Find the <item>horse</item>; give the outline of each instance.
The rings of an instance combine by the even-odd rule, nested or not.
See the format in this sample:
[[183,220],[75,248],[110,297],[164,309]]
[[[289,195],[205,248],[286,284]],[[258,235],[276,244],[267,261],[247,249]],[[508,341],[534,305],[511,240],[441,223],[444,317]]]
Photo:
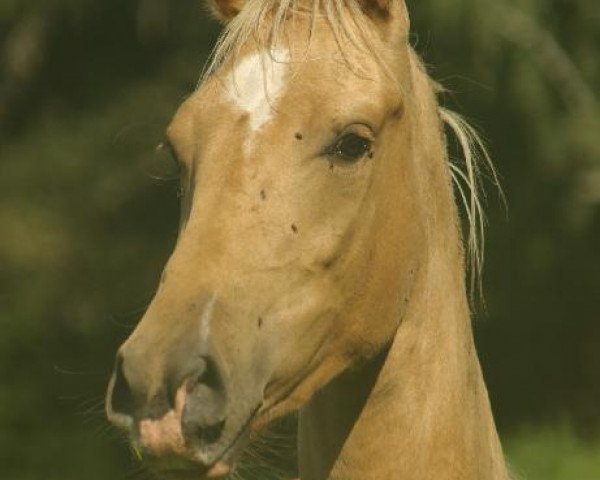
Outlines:
[[[409,43],[409,18],[404,0],[212,0],[211,6],[225,27],[198,87],[180,106],[166,131],[166,143],[181,171],[181,218],[178,239],[147,312],[118,351],[105,405],[109,421],[127,432],[136,451],[162,474],[182,479],[222,478],[235,474],[235,464],[253,434],[293,411],[298,415],[298,467],[301,480],[470,480],[507,480],[508,473],[474,343],[467,273],[470,257],[475,271],[481,266],[481,203],[477,188],[476,136],[463,120],[437,103],[438,87]],[[464,170],[448,160],[445,123],[453,130],[464,152]],[[457,202],[466,207],[464,240]],[[468,186],[454,192],[453,181]]]

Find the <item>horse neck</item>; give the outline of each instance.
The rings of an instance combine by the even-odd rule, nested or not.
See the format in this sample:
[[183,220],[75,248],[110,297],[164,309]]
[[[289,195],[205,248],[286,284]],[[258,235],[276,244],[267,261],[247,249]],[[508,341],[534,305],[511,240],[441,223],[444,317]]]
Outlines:
[[424,111],[420,122],[433,122],[432,125],[418,125],[422,133],[437,129],[439,140],[430,141],[437,135],[428,135],[428,144],[420,154],[437,166],[425,174],[429,189],[428,196],[436,202],[428,222],[430,230],[426,260],[419,270],[409,305],[389,349],[358,370],[345,372],[318,393],[300,413],[299,432],[299,458],[301,480],[362,480],[391,478],[402,480],[449,479],[498,480],[508,478],[487,394],[473,340],[468,303],[465,293],[463,263],[457,219],[447,168],[440,165],[446,158],[433,94],[422,85],[416,94]]
[[401,324],[390,348],[358,370],[345,372],[317,394],[300,414],[300,468],[302,480],[344,480],[395,479],[404,480],[447,479],[498,480],[507,478],[503,458],[478,360],[476,355],[467,312],[454,297],[455,293],[446,285],[439,285],[439,296],[446,297],[444,302],[418,295]]

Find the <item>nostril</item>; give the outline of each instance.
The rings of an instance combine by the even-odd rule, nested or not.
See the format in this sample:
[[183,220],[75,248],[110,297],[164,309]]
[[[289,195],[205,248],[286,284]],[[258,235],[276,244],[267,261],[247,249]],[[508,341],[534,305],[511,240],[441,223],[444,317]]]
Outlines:
[[208,358],[205,361],[205,366],[204,370],[198,377],[198,384],[204,385],[210,389],[216,391],[221,390],[222,384],[221,378],[218,372],[216,365],[212,359]]
[[213,425],[207,425],[203,427],[199,427],[196,433],[200,442],[203,444],[207,445],[216,443],[220,438],[225,425],[225,421],[221,421]]
[[188,380],[186,386],[187,396],[182,418],[182,428],[184,436],[191,442],[196,444],[200,447],[207,447],[218,442],[222,437],[225,425],[226,396],[223,379],[216,363],[211,357],[203,357],[201,368],[196,370],[196,375]]
[[[187,375],[180,375],[180,377],[187,378],[185,382],[187,393],[192,395],[198,387],[203,387],[204,390],[208,389],[209,391],[217,392],[222,390],[222,381],[217,368],[213,360],[206,357],[202,357],[194,362],[193,374]],[[173,398],[176,393],[175,383],[172,389]]]
[[134,398],[129,383],[128,383],[124,373],[123,363],[123,358],[120,353],[117,357],[114,373],[114,380],[112,392],[110,399],[110,407],[113,413],[122,415],[133,416],[134,408]]

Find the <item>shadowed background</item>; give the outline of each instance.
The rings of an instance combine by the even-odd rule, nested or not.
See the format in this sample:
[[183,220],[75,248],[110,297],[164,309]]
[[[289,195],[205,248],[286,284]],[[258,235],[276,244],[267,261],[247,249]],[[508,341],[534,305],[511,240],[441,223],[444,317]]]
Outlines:
[[[0,7],[0,433],[0,475],[7,480],[149,479],[103,417],[103,396],[117,346],[129,333],[151,298],[161,269],[176,239],[178,211],[177,184],[170,164],[155,149],[174,110],[194,88],[219,29],[198,0],[2,0]],[[499,171],[508,202],[507,210],[489,186],[485,286],[486,310],[480,308],[474,323],[480,354],[498,424],[512,468],[524,478],[535,480],[600,480],[600,210],[600,3],[587,0],[409,0],[413,24],[412,42],[428,64],[433,77],[448,87],[442,103],[466,115],[482,132]]]

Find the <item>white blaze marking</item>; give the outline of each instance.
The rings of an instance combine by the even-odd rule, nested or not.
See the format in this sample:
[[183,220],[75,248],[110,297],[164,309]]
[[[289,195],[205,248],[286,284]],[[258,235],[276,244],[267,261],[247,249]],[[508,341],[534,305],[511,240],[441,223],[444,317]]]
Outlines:
[[227,81],[227,87],[229,100],[241,109],[250,114],[249,124],[252,132],[256,132],[271,119],[276,102],[283,92],[285,85],[285,79],[288,68],[289,54],[288,49],[276,49],[271,52],[263,51],[249,55],[240,62],[232,72]]
[[200,344],[202,349],[206,348],[208,340],[210,333],[211,323],[213,314],[214,306],[216,299],[216,295],[213,295],[205,307],[202,313],[200,320]]

